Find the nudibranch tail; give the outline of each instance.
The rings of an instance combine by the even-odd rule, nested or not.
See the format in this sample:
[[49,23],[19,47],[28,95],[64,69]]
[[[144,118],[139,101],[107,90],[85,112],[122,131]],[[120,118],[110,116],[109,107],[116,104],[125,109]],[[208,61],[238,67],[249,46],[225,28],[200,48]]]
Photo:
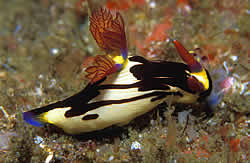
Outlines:
[[89,79],[92,84],[104,78],[104,77],[117,71],[117,69],[120,69],[119,64],[115,64],[115,63],[111,57],[103,55],[99,55],[97,56],[96,56],[94,61],[94,65],[89,67],[85,70],[88,74],[86,77]]
[[127,45],[125,32],[124,21],[120,13],[118,12],[111,12],[110,10],[103,8],[101,8],[93,12],[90,18],[90,30],[99,47],[103,49],[108,53],[121,53],[125,61],[127,58]]
[[173,40],[173,42],[179,54],[183,60],[184,61],[186,62],[191,72],[199,72],[203,70],[201,69],[203,69],[201,65],[188,51],[179,41],[175,40]]
[[35,116],[36,115],[31,112],[29,110],[28,112],[24,112],[23,115],[23,119],[28,123],[34,126],[41,127],[45,126],[44,125],[44,124],[40,119]]

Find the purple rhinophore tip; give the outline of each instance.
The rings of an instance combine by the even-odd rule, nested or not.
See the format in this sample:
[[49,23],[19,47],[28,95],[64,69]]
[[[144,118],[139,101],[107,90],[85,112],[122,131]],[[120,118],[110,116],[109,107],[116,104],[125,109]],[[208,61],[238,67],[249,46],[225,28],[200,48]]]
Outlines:
[[116,70],[118,70],[118,71],[122,69],[123,64],[120,64],[116,63]]
[[121,54],[124,60],[126,61],[127,57],[128,57],[128,53],[127,48],[121,48]]

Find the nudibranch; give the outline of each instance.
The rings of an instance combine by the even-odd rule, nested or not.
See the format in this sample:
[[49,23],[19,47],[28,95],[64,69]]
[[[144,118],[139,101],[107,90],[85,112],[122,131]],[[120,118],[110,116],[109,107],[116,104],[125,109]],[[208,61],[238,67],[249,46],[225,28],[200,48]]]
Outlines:
[[95,64],[86,69],[87,77],[90,81],[86,87],[81,91],[66,99],[29,111],[23,113],[24,120],[34,126],[42,126],[47,123],[54,125],[62,129],[69,134],[77,134],[95,131],[107,128],[111,126],[122,126],[128,124],[131,120],[151,110],[159,104],[167,100],[171,95],[172,102],[185,103],[192,103],[203,100],[209,95],[212,89],[212,82],[208,72],[184,47],[179,41],[175,40],[173,42],[180,56],[186,64],[182,63],[165,61],[150,61],[140,56],[128,56],[126,38],[123,18],[120,13],[107,10],[102,8],[93,12],[90,18],[90,30],[99,47],[103,49],[106,54],[96,56],[95,60]]

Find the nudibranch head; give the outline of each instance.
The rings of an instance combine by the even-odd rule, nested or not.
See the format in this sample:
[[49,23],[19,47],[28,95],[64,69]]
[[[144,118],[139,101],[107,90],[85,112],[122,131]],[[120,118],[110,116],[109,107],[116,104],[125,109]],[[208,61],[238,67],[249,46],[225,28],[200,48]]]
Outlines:
[[189,72],[186,72],[190,75],[188,78],[187,82],[189,89],[193,91],[194,92],[203,92],[209,89],[210,86],[209,77],[206,71],[200,63],[195,59],[193,55],[192,56],[186,48],[178,41],[177,40],[173,40],[173,42],[179,54],[183,61],[187,63],[189,70]]

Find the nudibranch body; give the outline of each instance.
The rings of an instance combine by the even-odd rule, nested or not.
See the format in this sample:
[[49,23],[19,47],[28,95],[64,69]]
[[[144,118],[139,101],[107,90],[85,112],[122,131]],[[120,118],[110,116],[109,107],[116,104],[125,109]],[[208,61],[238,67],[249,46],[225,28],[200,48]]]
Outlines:
[[173,41],[181,57],[187,64],[174,62],[162,61],[151,61],[139,56],[127,56],[127,50],[123,19],[119,13],[112,13],[105,9],[101,9],[92,14],[90,28],[92,34],[100,47],[106,51],[107,55],[101,55],[96,57],[94,65],[87,68],[89,83],[82,91],[68,98],[46,106],[29,111],[23,113],[24,120],[33,125],[42,127],[44,123],[49,123],[61,128],[67,133],[72,134],[76,134],[100,130],[114,125],[121,126],[125,125],[135,118],[153,109],[154,107],[172,97],[172,102],[191,103],[202,100],[210,94],[212,87],[212,82],[207,71],[199,64],[177,40]]

